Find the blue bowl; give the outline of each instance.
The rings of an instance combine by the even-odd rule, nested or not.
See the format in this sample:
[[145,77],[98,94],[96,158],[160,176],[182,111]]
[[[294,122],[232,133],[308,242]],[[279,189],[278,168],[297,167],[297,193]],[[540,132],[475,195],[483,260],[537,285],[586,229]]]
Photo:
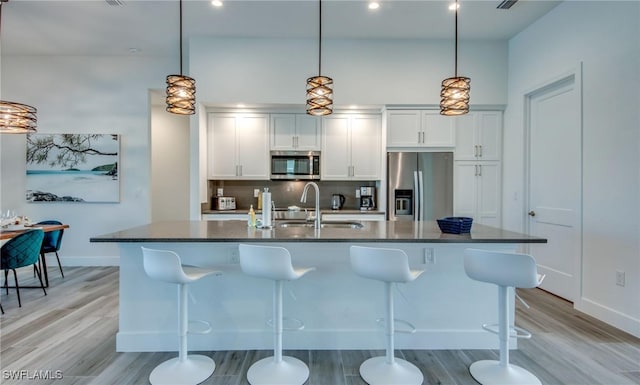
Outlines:
[[473,219],[469,217],[446,217],[441,219],[437,219],[438,226],[443,233],[457,234],[466,233],[470,233],[471,228]]

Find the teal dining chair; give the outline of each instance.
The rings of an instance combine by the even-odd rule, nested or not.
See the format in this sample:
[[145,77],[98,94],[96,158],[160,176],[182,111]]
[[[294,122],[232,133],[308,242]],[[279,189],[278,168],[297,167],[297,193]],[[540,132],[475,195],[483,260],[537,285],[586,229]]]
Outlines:
[[[42,262],[42,271],[44,275],[46,287],[48,284],[48,274],[45,256],[48,253],[55,253],[61,275],[64,279],[64,275],[60,260],[58,253],[61,247],[62,238],[64,233],[63,229],[50,231],[45,233],[40,253]],[[45,220],[37,223],[36,225],[62,225],[62,222],[55,220]]]
[[21,307],[21,303],[18,280],[16,270],[18,268],[33,265],[36,270],[42,288],[45,295],[47,294],[43,283],[41,271],[37,266],[39,259],[44,233],[42,229],[33,229],[20,234],[7,241],[0,249],[0,269],[4,270],[5,274],[5,285],[7,296],[9,291],[8,282],[8,276],[9,270],[13,271],[14,278],[19,307]]

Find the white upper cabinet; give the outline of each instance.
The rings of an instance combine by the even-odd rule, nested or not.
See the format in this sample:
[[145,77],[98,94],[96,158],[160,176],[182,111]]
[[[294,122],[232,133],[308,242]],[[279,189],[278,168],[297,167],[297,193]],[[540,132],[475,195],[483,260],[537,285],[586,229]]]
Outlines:
[[234,179],[269,180],[269,114],[233,113],[210,113],[208,117],[208,179]]
[[270,146],[271,150],[291,151],[313,151],[321,149],[320,140],[320,118],[304,114],[271,114],[270,139]]
[[441,115],[435,110],[389,110],[387,113],[387,147],[451,147],[455,146],[455,132],[454,119],[450,117]]
[[323,134],[321,160],[321,180],[379,180],[381,175],[381,149],[380,145],[381,127],[381,120],[379,115],[371,114],[334,114],[322,118],[322,130]]
[[460,116],[455,117],[456,127],[456,137],[455,160],[500,160],[502,151],[502,112],[498,111],[476,111]]

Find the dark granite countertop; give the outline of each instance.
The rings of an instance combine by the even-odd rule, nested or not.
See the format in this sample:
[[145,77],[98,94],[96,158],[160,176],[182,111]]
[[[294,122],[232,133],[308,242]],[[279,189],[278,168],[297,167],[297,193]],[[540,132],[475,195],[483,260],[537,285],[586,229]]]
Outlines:
[[273,229],[263,229],[249,228],[244,221],[169,221],[152,223],[90,238],[90,242],[120,243],[129,242],[370,242],[393,243],[547,243],[546,239],[476,224],[472,226],[471,233],[458,235],[442,233],[434,221],[417,222],[409,221],[362,221],[363,227],[358,229],[346,228],[323,228],[318,230],[306,227],[280,227],[277,220]]

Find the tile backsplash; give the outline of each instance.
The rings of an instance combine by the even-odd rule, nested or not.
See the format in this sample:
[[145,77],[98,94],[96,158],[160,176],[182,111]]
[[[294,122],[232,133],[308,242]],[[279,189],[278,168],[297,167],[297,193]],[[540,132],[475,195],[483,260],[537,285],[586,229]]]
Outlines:
[[[222,188],[224,196],[231,196],[236,198],[236,209],[249,209],[250,204],[257,208],[258,198],[254,198],[254,189],[259,189],[261,193],[266,186],[272,194],[272,199],[278,209],[296,205],[302,208],[315,208],[315,191],[309,191],[306,203],[301,203],[300,200],[306,181],[234,181],[208,180],[208,194],[210,198],[216,195],[217,189]],[[360,201],[355,195],[360,186],[371,186],[376,187],[376,181],[316,181],[320,191],[320,209],[331,209],[331,194],[341,194],[345,196],[345,201],[343,209],[359,209]],[[211,209],[211,198],[207,207]]]

